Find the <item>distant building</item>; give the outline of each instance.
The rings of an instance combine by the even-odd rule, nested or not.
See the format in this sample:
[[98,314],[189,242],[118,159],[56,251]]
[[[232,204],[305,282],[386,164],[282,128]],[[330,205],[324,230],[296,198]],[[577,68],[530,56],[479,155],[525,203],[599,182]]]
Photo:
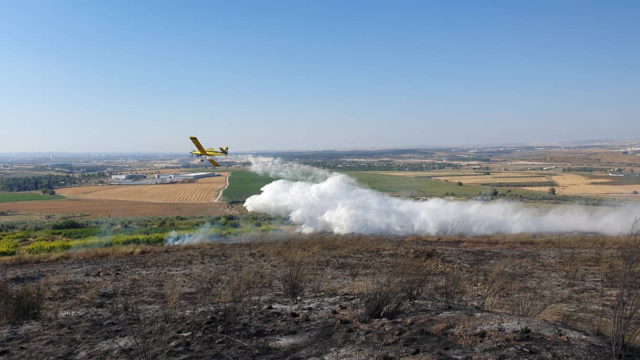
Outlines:
[[140,174],[119,174],[117,175],[112,175],[111,178],[113,180],[134,180],[145,179],[146,177],[146,175]]
[[192,179],[197,179],[201,178],[214,177],[221,176],[220,174],[214,173],[204,172],[200,172],[202,173],[198,173],[180,174],[175,176],[175,179],[179,180]]
[[159,180],[171,180],[175,179],[176,175],[177,174],[156,174],[154,177]]

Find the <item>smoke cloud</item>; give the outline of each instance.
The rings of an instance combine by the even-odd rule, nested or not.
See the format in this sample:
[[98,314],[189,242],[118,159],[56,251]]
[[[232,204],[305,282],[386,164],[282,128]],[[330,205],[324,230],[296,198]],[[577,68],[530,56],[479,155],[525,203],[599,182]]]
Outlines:
[[353,179],[345,175],[271,158],[249,158],[252,163],[251,169],[258,173],[282,178],[264,186],[260,194],[249,197],[243,205],[250,211],[256,211],[286,217],[299,226],[299,231],[306,233],[325,231],[341,234],[357,233],[364,234],[393,234],[397,235],[418,234],[428,235],[453,234],[529,233],[540,232],[591,232],[615,235],[629,231],[635,218],[640,212],[639,207],[603,207],[557,206],[548,210],[538,209],[515,202],[501,201],[457,201],[436,198],[424,201],[418,201],[396,198],[362,187]]
[[197,244],[199,243],[216,241],[222,239],[217,235],[211,232],[212,228],[210,223],[206,223],[195,231],[190,233],[180,233],[173,231],[166,237],[165,242],[168,245],[176,245]]

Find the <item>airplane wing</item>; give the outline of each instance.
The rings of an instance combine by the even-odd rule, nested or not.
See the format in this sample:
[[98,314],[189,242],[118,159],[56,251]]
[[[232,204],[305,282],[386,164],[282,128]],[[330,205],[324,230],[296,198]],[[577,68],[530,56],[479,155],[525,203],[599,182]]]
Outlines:
[[203,155],[207,154],[207,152],[206,150],[201,144],[197,138],[198,137],[192,136],[190,138],[193,143],[196,147]]
[[220,166],[220,164],[216,162],[216,161],[212,159],[208,159],[209,162],[214,166]]

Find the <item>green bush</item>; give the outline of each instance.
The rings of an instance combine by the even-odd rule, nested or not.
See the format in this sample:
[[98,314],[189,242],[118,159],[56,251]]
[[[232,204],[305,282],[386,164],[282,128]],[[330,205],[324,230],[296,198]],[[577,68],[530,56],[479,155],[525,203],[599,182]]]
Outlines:
[[115,235],[112,239],[112,246],[129,245],[138,245],[142,244],[151,245],[159,245],[164,243],[166,236],[165,234],[151,234],[147,235]]
[[0,240],[0,256],[8,256],[15,255],[19,247],[19,243],[17,240],[7,239],[2,239],[4,240]]
[[86,225],[72,219],[65,219],[53,224],[52,224],[51,228],[54,230],[67,229],[73,229],[82,228],[86,226]]
[[87,228],[69,228],[52,230],[46,231],[47,234],[61,236],[67,238],[76,239],[99,235],[101,229],[94,227],[89,227]]
[[30,236],[30,234],[26,232],[16,232],[4,236],[5,239],[20,240],[24,240],[29,238]]

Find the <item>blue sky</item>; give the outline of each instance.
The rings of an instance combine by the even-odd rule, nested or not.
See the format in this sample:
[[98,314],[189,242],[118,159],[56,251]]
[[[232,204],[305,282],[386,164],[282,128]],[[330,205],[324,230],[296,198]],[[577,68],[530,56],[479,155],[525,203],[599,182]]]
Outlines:
[[187,136],[197,135],[208,145],[228,145],[232,151],[398,147],[640,138],[640,1],[164,1],[0,1],[0,152],[33,151],[178,152],[192,149]]

